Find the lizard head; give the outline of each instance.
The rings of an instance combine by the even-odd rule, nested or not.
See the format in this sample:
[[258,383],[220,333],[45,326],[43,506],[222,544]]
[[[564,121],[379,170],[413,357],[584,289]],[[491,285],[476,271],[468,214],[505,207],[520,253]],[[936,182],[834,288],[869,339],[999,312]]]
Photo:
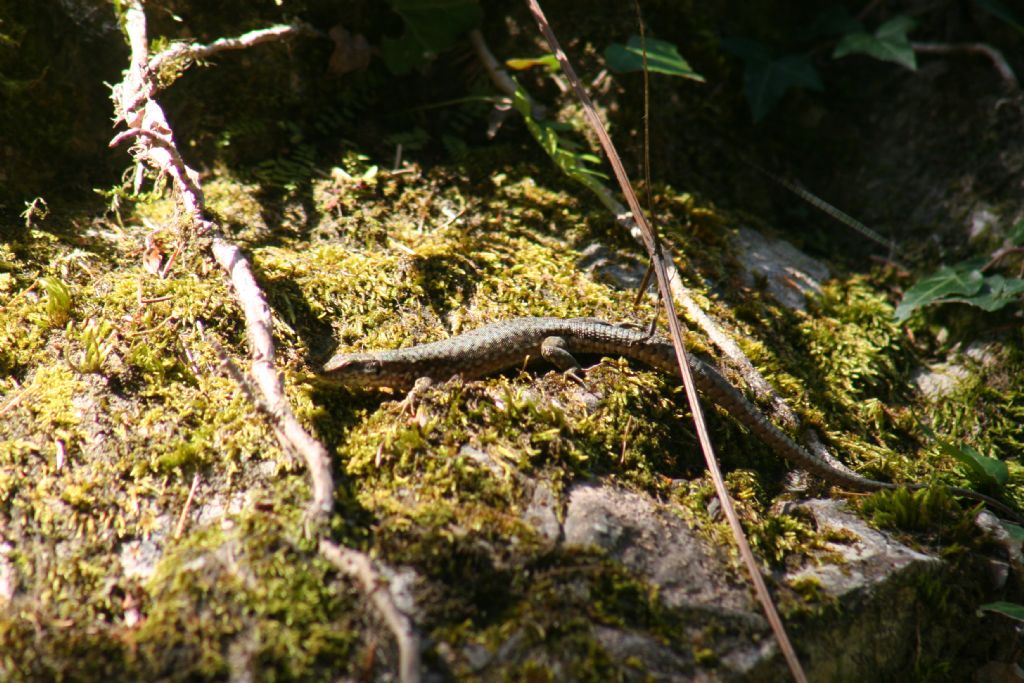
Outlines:
[[357,388],[394,387],[399,388],[406,384],[393,368],[388,372],[384,372],[385,365],[376,354],[351,353],[337,354],[326,362],[321,370],[320,379],[329,384]]
[[368,386],[380,386],[377,382],[380,378],[382,366],[379,360],[375,359],[369,354],[340,354],[336,355],[326,362],[321,371],[321,378],[330,383],[345,386],[359,387]]

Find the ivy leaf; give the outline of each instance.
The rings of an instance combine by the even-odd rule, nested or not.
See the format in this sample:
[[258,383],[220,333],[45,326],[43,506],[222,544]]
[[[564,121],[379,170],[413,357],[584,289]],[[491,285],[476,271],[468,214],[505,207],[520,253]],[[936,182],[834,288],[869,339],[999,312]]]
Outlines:
[[1019,32],[1024,33],[1024,28],[1011,10],[998,0],[975,0],[976,4],[986,11],[1012,27]]
[[934,273],[920,280],[916,284],[906,291],[902,300],[895,311],[895,317],[898,322],[903,322],[918,308],[938,301],[948,297],[970,297],[981,291],[985,279],[977,268],[964,269],[960,263],[957,267],[944,266]]
[[823,86],[815,68],[806,55],[788,55],[762,65],[748,66],[744,79],[745,93],[750,104],[755,122],[760,120],[774,108],[789,89],[794,87],[817,91],[823,90]]
[[424,63],[434,55],[453,46],[460,35],[478,25],[482,18],[482,10],[477,0],[389,0],[394,11],[401,16],[405,23],[405,33],[399,38],[383,38],[381,46],[382,57],[390,70],[398,76]]
[[392,7],[405,21],[408,31],[424,48],[433,52],[440,52],[452,46],[459,35],[478,25],[482,18],[482,11],[477,0],[390,0]]
[[986,612],[992,612],[1001,614],[1015,620],[1024,622],[1024,605],[1003,601],[997,601],[979,606],[978,611],[979,616]]
[[[649,71],[704,82],[704,78],[693,70],[685,59],[680,55],[676,46],[669,42],[647,37],[646,43],[647,67]],[[607,64],[612,70],[622,73],[642,71],[644,66],[643,43],[639,35],[633,35],[628,40],[627,44],[613,43],[606,48],[604,55]]]
[[381,55],[388,69],[395,75],[401,75],[406,74],[416,67],[428,61],[429,55],[418,42],[412,39],[406,34],[401,38],[395,39],[384,36],[381,45]]
[[975,449],[966,444],[956,445],[940,439],[937,443],[943,452],[967,466],[972,479],[985,488],[990,489],[1000,489],[1008,482],[1009,476],[1007,465],[1001,460],[983,455]]
[[820,11],[806,28],[799,32],[800,37],[807,42],[817,38],[838,36],[863,31],[863,25],[851,15],[846,7],[840,4],[833,4]]
[[988,312],[996,311],[1017,300],[1018,296],[1024,292],[1024,279],[1014,278],[1006,278],[998,273],[984,278],[982,291],[977,295],[969,298],[959,299],[950,299],[950,301],[957,301],[979,307]]
[[816,70],[807,55],[797,54],[774,58],[767,47],[755,41],[739,38],[727,38],[722,41],[723,48],[739,57],[745,62],[744,80],[744,90],[755,122],[759,121],[772,111],[788,90],[792,88],[802,88],[815,91],[823,91],[823,86]]
[[726,37],[721,39],[720,43],[722,48],[743,60],[745,64],[760,62],[770,62],[774,56],[767,46],[757,41],[739,37]]
[[864,54],[879,60],[896,63],[913,71],[917,68],[915,55],[907,34],[915,25],[916,21],[904,15],[899,15],[882,24],[873,35],[863,31],[846,34],[839,42],[833,52],[833,58],[837,59],[852,54]]
[[1024,220],[1023,220],[1014,225],[1008,236],[1009,242],[1015,246],[1020,246],[1024,245]]

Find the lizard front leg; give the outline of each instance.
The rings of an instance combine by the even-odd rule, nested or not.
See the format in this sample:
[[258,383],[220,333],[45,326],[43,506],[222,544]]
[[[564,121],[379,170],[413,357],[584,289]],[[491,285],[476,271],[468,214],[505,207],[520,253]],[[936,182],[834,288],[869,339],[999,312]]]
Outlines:
[[586,389],[585,381],[582,372],[582,368],[576,358],[572,355],[564,338],[557,336],[549,336],[544,339],[541,345],[541,354],[548,362],[563,371],[565,376],[577,382]]

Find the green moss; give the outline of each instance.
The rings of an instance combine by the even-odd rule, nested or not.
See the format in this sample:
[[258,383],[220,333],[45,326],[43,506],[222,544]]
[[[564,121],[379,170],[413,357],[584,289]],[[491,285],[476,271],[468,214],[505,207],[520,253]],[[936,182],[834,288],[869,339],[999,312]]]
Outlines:
[[862,398],[891,394],[902,346],[900,328],[893,320],[893,309],[884,296],[874,291],[864,279],[855,277],[826,284],[821,297],[813,301],[813,316],[808,316],[800,326],[806,349],[812,358],[832,396],[846,407],[852,407]]
[[306,544],[294,544],[298,518],[286,519],[255,512],[238,519],[229,532],[205,531],[172,550],[163,560],[149,587],[153,602],[148,608],[146,621],[135,637],[144,667],[164,666],[168,647],[188,665],[174,677],[194,676],[215,677],[226,675],[231,666],[254,666],[284,680],[309,679],[338,672],[337,663],[349,661],[361,639],[361,625],[354,609],[354,593],[340,589],[329,580],[333,570]]
[[[455,660],[454,673],[462,680],[543,680],[557,670],[557,680],[627,680],[639,673],[637,661],[612,657],[600,643],[594,631],[595,624],[646,636],[672,650],[679,649],[682,623],[660,605],[654,592],[615,565],[585,553],[559,555],[549,554],[539,556],[518,570],[505,586],[504,599],[485,613],[468,613],[468,621],[435,630],[435,636],[460,648],[480,649],[493,653],[500,648],[506,651],[502,661],[483,668],[471,668],[467,661]],[[676,652],[683,660],[688,653]]]
[[748,539],[758,557],[767,562],[782,563],[786,556],[792,554],[804,553],[821,545],[820,536],[808,522],[792,515],[764,512],[758,521],[748,528]]
[[[16,569],[17,596],[0,623],[1,666],[4,679],[40,680],[75,676],[155,678],[179,669],[181,679],[221,670],[225,655],[201,654],[194,662],[177,659],[185,650],[204,643],[215,650],[223,645],[214,637],[205,616],[171,638],[157,628],[163,615],[182,605],[177,594],[166,605],[146,587],[125,576],[118,561],[123,542],[155,537],[161,545],[184,507],[194,473],[212,490],[248,489],[296,518],[307,495],[302,478],[279,468],[273,488],[262,485],[253,466],[282,456],[271,433],[232,381],[216,375],[217,357],[195,326],[203,321],[206,335],[244,358],[237,307],[200,252],[184,251],[167,279],[155,278],[144,269],[133,244],[143,244],[142,228],[122,229],[114,249],[100,242],[104,257],[80,250],[60,232],[27,231],[3,247],[3,285],[11,294],[0,308],[0,411],[0,481],[6,513],[5,536],[17,548],[9,557]],[[253,648],[268,664],[301,678],[324,663],[317,651],[344,652],[359,638],[319,614],[304,619],[305,632],[287,627],[280,598],[276,613],[261,617],[266,625],[255,633],[267,641]],[[125,622],[127,595],[137,606],[150,632]],[[278,594],[287,593],[300,577],[286,576],[278,559]],[[253,614],[274,603],[273,596],[256,593]],[[220,594],[220,611],[245,591]],[[163,236],[165,258],[175,235]],[[311,581],[322,587],[325,568]],[[296,573],[309,564],[295,560]],[[38,273],[52,273],[42,285]]]
[[[51,638],[45,648],[25,645],[35,631],[14,615],[0,624],[5,651],[44,657],[45,667],[24,669],[42,676],[55,675],[69,662],[98,677],[113,670],[140,676],[221,677],[239,657],[250,657],[277,678],[309,678],[328,661],[351,661],[364,642],[350,596],[325,580],[329,570],[302,545],[293,523],[305,499],[304,475],[281,455],[269,431],[231,381],[216,375],[217,357],[195,324],[240,358],[245,355],[238,314],[221,280],[197,251],[185,249],[166,279],[151,277],[133,250],[119,244],[106,261],[73,260],[61,276],[70,294],[69,325],[52,325],[45,295],[30,291],[0,311],[11,341],[5,360],[22,371],[23,381],[4,385],[7,414],[0,442],[0,480],[39,540],[18,544],[20,584],[55,608],[31,617],[40,622],[106,623],[100,630]],[[472,615],[515,577],[479,551],[479,544],[505,545],[511,537],[527,563],[546,555],[549,546],[517,514],[524,501],[520,473],[545,472],[557,485],[582,475],[615,473],[640,487],[662,488],[661,472],[688,468],[663,449],[664,441],[689,438],[660,425],[678,411],[664,381],[613,363],[591,372],[591,390],[605,397],[601,409],[591,415],[574,395],[579,389],[556,374],[545,380],[546,391],[566,398],[563,408],[534,393],[532,378],[497,378],[478,384],[434,388],[421,399],[417,419],[407,422],[393,405],[301,384],[288,387],[301,415],[323,426],[353,484],[339,490],[339,502],[351,522],[334,526],[340,533],[365,538],[371,521],[374,547],[392,562],[412,564],[440,586],[455,580],[476,586],[468,601],[447,602]],[[260,276],[284,325],[278,331],[285,360],[324,350],[323,340],[335,337],[352,346],[398,345],[432,338],[500,316],[518,313],[582,314],[619,307],[625,297],[578,274],[560,239],[529,227],[573,200],[520,179],[487,201],[506,213],[507,233],[446,214],[426,216],[435,234],[424,234],[414,212],[424,205],[423,187],[384,180],[376,186],[409,213],[386,226],[391,239],[404,240],[405,252],[322,245],[307,250],[264,246],[254,249]],[[121,539],[169,538],[195,475],[200,475],[196,505],[214,492],[241,487],[293,521],[285,529],[252,512],[223,532],[207,525],[173,543],[152,580],[102,587],[116,565]],[[594,610],[608,624],[642,625],[650,620],[630,607],[637,595],[625,577],[593,584]],[[616,667],[587,633],[583,610],[564,630],[579,654],[579,671],[605,671]],[[64,249],[61,240],[39,233],[10,253],[10,272],[26,271]],[[168,219],[167,202],[145,197],[134,210],[151,222]],[[56,542],[68,547],[52,565],[42,567],[31,559]],[[123,623],[125,595],[140,605],[141,626]],[[441,193],[454,206],[482,201],[448,188]],[[172,231],[155,235],[165,258],[177,238]],[[276,468],[277,479],[262,481],[254,469],[262,461]],[[103,343],[110,346],[82,375],[84,357]],[[227,214],[235,187],[217,187]],[[42,365],[48,347],[62,349],[59,362]],[[522,193],[532,203],[524,209],[508,198]],[[142,229],[126,228],[124,236],[143,242]],[[493,625],[486,619],[474,622],[473,634]],[[514,610],[505,613],[510,629],[520,622]],[[27,287],[24,281],[8,278],[7,288]],[[6,671],[25,663],[11,655]],[[434,621],[440,627],[457,623],[448,617]],[[31,479],[17,472],[33,467]]]
[[865,499],[861,504],[861,510],[872,519],[873,523],[884,528],[892,528],[908,530],[925,530],[954,519],[961,519],[963,515],[944,487],[931,487],[914,491],[903,488],[890,491],[881,491]]
[[[392,348],[438,339],[517,314],[649,319],[654,307],[581,272],[574,249],[598,241],[636,253],[607,216],[546,167],[507,163],[508,149],[470,152],[452,164],[394,174],[379,169],[368,154],[345,148],[314,174],[307,139],[296,153],[248,175],[215,165],[204,185],[211,209],[248,249],[275,316],[275,335],[289,399],[336,456],[338,513],[330,525],[339,540],[360,544],[391,566],[415,569],[417,621],[454,675],[469,680],[615,680],[642,676],[638,661],[611,657],[594,631],[603,627],[648,638],[689,662],[714,666],[716,629],[694,635],[648,584],[598,553],[558,550],[522,518],[534,480],[557,491],[585,478],[597,478],[673,500],[677,513],[718,544],[728,544],[728,531],[706,511],[713,492],[695,448],[681,392],[665,379],[618,361],[605,361],[589,371],[586,390],[545,368],[432,387],[409,412],[385,395],[325,388],[310,380],[309,369],[333,350]],[[204,252],[202,240],[187,240],[166,278],[154,276],[142,261],[149,236],[165,259],[176,248],[180,229],[173,202],[153,194],[120,204],[117,230],[98,232],[86,253],[77,246],[81,231],[30,232],[0,250],[0,488],[5,494],[19,588],[30,608],[0,618],[2,671],[22,669],[38,678],[58,677],[76,666],[84,675],[193,680],[222,678],[247,665],[271,681],[366,675],[357,668],[390,642],[365,600],[318,557],[300,522],[308,492],[303,469],[281,452],[271,430],[230,380],[221,376],[211,339],[242,363],[248,356],[240,314],[222,275]],[[661,185],[652,200],[684,258],[682,273],[696,300],[748,337],[740,342],[784,394],[839,447],[842,457],[868,472],[910,478],[937,465],[911,456],[921,439],[912,408],[902,391],[907,354],[887,302],[867,278],[837,278],[806,316],[783,313],[755,290],[742,305],[707,289],[706,280],[731,291],[734,275],[728,236],[731,214]],[[727,479],[758,554],[776,567],[835,537],[773,507],[785,466],[726,416],[708,410]],[[897,493],[869,497],[863,512],[881,525],[929,531],[956,513],[948,501]],[[1005,391],[977,388],[975,395],[997,407],[992,443],[1009,449],[1019,442],[1019,388],[1008,378]],[[125,577],[121,551],[147,540],[163,551],[156,574]],[[788,591],[794,613],[815,614],[829,606],[815,584],[796,584]],[[480,671],[466,653],[476,647],[492,655],[504,646],[524,655]],[[968,415],[936,414],[965,433],[981,432]],[[41,276],[67,288],[67,306],[46,289]],[[959,558],[967,542],[951,537],[949,553]],[[128,624],[126,605],[136,605],[141,622]]]
[[785,618],[792,619],[801,616],[810,616],[821,617],[829,612],[837,613],[841,610],[837,599],[825,590],[818,579],[813,576],[809,576],[790,581],[786,585],[793,593],[785,593],[780,605],[780,611]]
[[963,440],[983,452],[996,457],[1013,458],[1024,446],[1020,424],[1024,414],[1024,387],[1020,386],[1018,379],[1024,371],[1024,357],[1014,344],[978,346],[977,358],[967,354],[955,356],[962,372],[947,390],[927,401],[925,407],[927,417],[936,430],[950,440]]
[[234,177],[228,168],[219,169],[220,175],[204,185],[204,193],[209,210],[215,214],[225,226],[233,228],[241,239],[255,239],[269,230],[263,208],[257,198],[259,194],[259,186]]

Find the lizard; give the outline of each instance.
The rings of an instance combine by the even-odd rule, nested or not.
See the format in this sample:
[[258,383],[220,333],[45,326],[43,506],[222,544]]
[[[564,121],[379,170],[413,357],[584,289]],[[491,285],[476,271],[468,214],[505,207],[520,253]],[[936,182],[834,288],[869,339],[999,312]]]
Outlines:
[[[421,381],[438,382],[457,376],[470,380],[525,365],[533,360],[544,359],[578,381],[582,381],[579,363],[573,354],[622,356],[677,377],[679,369],[672,343],[664,337],[595,318],[524,317],[487,325],[447,339],[400,349],[336,354],[323,365],[319,378],[327,384],[357,388],[378,388],[411,389]],[[894,490],[903,487],[914,490],[926,488],[927,484],[911,483],[903,485],[871,479],[837,467],[801,446],[776,426],[718,371],[713,364],[688,352],[687,358],[698,389],[704,397],[722,408],[758,437],[778,455],[830,484],[856,491]],[[962,487],[946,486],[949,492],[983,503],[1017,521],[1023,520],[1019,513],[992,497]]]

